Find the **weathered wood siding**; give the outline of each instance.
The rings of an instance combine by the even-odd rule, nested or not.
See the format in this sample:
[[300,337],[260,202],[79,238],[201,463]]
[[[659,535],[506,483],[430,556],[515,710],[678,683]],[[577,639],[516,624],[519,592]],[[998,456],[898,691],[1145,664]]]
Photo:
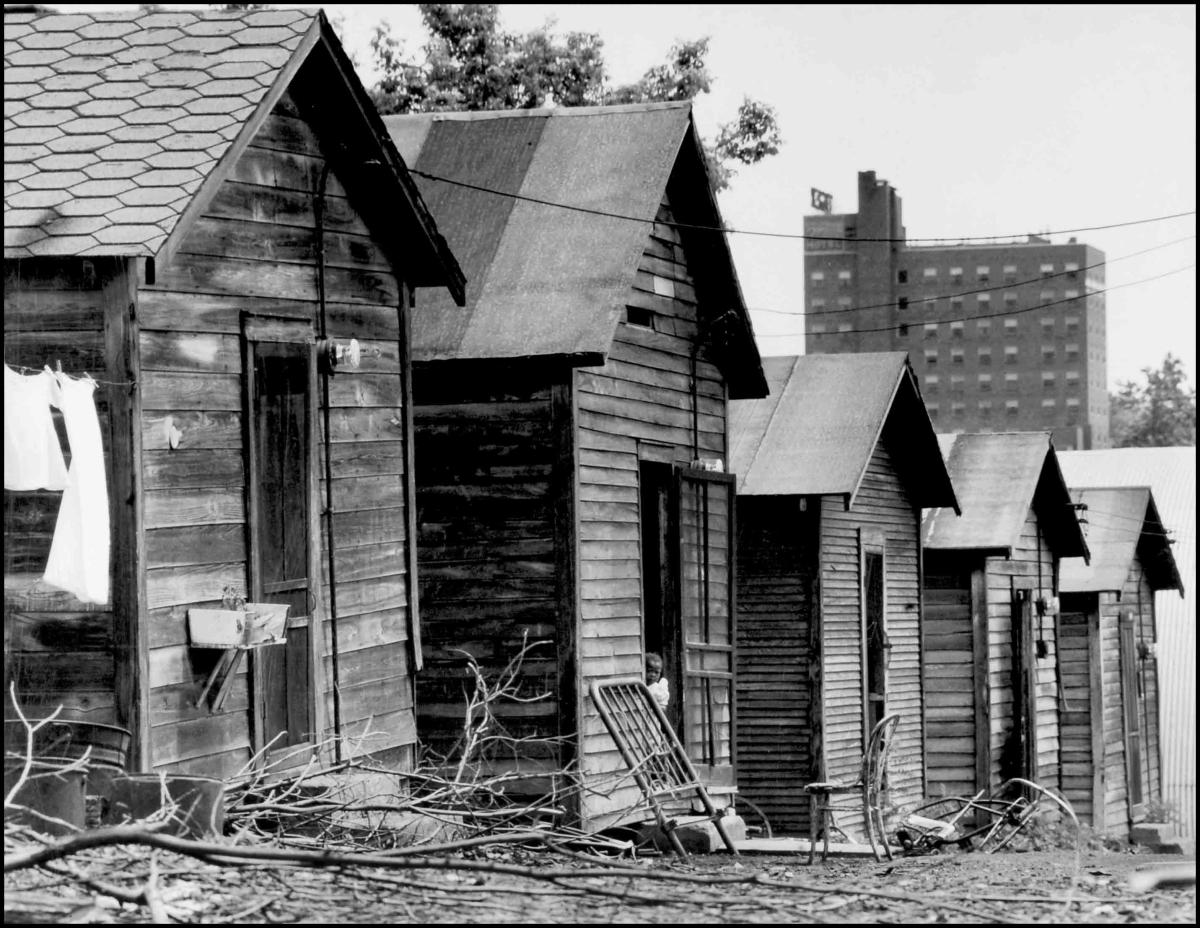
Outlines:
[[[1004,744],[1013,723],[1012,630],[1014,590],[1029,589],[1035,602],[1039,595],[1053,596],[1054,558],[1044,539],[1040,537],[1036,514],[1031,506],[1023,525],[1020,538],[1010,557],[990,557],[986,561],[989,655],[988,683],[991,696],[991,770],[989,788],[996,788],[1002,780],[1001,771]],[[1047,650],[1044,658],[1032,657],[1036,674],[1037,780],[1044,785],[1057,787],[1059,779],[1059,726],[1057,652],[1053,616],[1038,618],[1036,606],[1033,610],[1034,641],[1045,640]]]
[[1092,673],[1089,655],[1089,629],[1097,620],[1089,605],[1095,606],[1096,596],[1064,596],[1064,607],[1060,620],[1059,652],[1063,685],[1064,704],[1061,719],[1061,790],[1072,806],[1081,823],[1092,825],[1095,809],[1093,803],[1095,771],[1093,753],[1093,717],[1102,707],[1092,705]]
[[815,623],[818,508],[814,505],[801,512],[798,497],[738,497],[737,526],[737,719],[736,744],[739,793],[762,808],[776,833],[807,833],[809,804],[802,785],[818,778],[811,736],[813,722],[812,705],[819,681],[819,654]]
[[[669,203],[664,201],[642,256],[627,305],[654,312],[654,329],[620,322],[606,365],[578,370],[575,376],[578,410],[578,454],[579,572],[581,628],[578,650],[582,682],[643,675],[642,593],[638,474],[639,442],[667,446],[676,463],[693,460],[692,353],[697,336],[697,307],[695,287],[678,231],[664,224],[673,218]],[[726,459],[726,387],[722,376],[701,349],[697,369],[699,455]],[[623,763],[590,698],[580,703],[583,771],[596,782],[612,784]],[[609,795],[589,795],[584,813],[591,825],[600,824],[633,805],[639,795],[627,776]],[[672,282],[674,297],[657,294],[654,278]]]
[[[9,682],[15,683],[19,704],[33,718],[63,706],[61,717],[107,724],[121,724],[115,690],[114,615],[112,604],[101,605],[82,603],[69,593],[37,584],[45,569],[63,495],[61,490],[4,491],[4,544],[5,704],[9,705]],[[111,371],[106,352],[106,320],[123,315],[127,303],[124,263],[91,259],[6,259],[4,291],[4,355],[9,366],[36,369],[61,363],[62,372],[77,378],[88,372],[100,383],[94,394],[104,452],[113,526],[118,502],[113,491],[112,406],[128,402],[129,388],[115,385],[123,379],[119,371]],[[72,455],[60,411],[51,410],[68,466]],[[111,573],[122,568],[120,558],[110,557]]]
[[[493,682],[525,644],[535,646],[521,662],[518,674],[522,696],[549,695],[532,703],[499,702],[495,715],[513,737],[554,738],[561,734],[559,726],[559,695],[575,681],[560,678],[557,650],[561,637],[556,566],[559,558],[553,516],[555,493],[555,430],[571,426],[555,419],[551,386],[568,374],[536,365],[479,368],[463,362],[418,364],[414,381],[419,578],[424,667],[417,679],[417,724],[422,744],[445,755],[463,735],[464,695],[472,690],[463,652],[470,653]],[[557,766],[558,753],[548,744],[526,744],[517,762],[523,772],[539,765]]]
[[924,569],[924,613],[923,664],[926,693],[926,764],[929,796],[973,795],[976,791],[977,726],[975,633],[972,622],[972,568],[980,563],[980,558],[939,551],[926,551]]
[[[143,383],[142,431],[154,766],[220,775],[238,770],[250,757],[249,697],[244,669],[217,715],[193,704],[218,651],[189,648],[185,617],[190,607],[215,605],[225,584],[247,587],[246,496],[247,450],[244,445],[241,313],[307,320],[319,331],[315,202],[323,160],[321,144],[295,103],[285,95],[156,280],[140,290],[138,315]],[[402,283],[332,171],[328,178],[325,226],[328,333],[333,338],[360,340],[364,360],[357,371],[340,371],[330,382],[337,623],[342,732],[352,737],[369,726],[374,735],[362,749],[383,752],[415,741],[409,662],[405,417],[402,399],[406,349],[402,343]],[[320,694],[327,723],[334,724],[328,579],[326,575],[318,629],[324,660]],[[183,433],[177,449],[168,447],[168,425]],[[315,439],[322,440],[323,420],[318,411]],[[324,530],[320,560],[327,572]]]
[[921,799],[925,782],[923,756],[923,705],[920,667],[919,512],[894,466],[891,449],[900,447],[904,438],[885,428],[883,439],[876,446],[853,507],[846,512],[841,498],[823,497],[821,516],[821,602],[823,685],[823,752],[826,778],[854,780],[858,773],[864,745],[863,716],[862,618],[860,592],[859,535],[883,534],[887,633],[892,645],[887,666],[886,712],[900,712],[901,720],[889,764],[892,802],[901,806]]

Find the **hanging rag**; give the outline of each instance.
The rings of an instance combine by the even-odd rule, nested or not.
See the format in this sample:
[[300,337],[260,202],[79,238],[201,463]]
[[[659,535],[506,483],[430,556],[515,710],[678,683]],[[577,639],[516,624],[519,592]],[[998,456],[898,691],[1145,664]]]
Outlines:
[[5,364],[4,373],[4,490],[63,490],[67,485],[67,472],[61,447],[51,416],[51,389],[56,387],[52,373],[45,370],[31,376],[24,376]]
[[57,373],[57,391],[51,390],[51,398],[62,411],[72,456],[66,489],[61,503],[43,581],[50,585],[67,591],[83,602],[106,604],[109,597],[110,526],[105,468],[99,424],[94,402],[95,383],[89,379],[76,380]]

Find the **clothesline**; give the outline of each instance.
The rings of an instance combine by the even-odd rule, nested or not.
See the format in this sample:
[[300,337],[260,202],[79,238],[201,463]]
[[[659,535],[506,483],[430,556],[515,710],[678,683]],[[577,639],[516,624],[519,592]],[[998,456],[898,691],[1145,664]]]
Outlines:
[[[116,382],[96,379],[85,373],[84,377],[79,377],[70,374],[66,374],[59,369],[58,373],[76,380],[86,379],[90,380],[94,383],[99,384],[117,386],[134,386],[138,384],[138,381],[122,381]],[[11,368],[22,373],[36,374],[47,368],[32,368],[22,365],[18,365],[4,362]]]

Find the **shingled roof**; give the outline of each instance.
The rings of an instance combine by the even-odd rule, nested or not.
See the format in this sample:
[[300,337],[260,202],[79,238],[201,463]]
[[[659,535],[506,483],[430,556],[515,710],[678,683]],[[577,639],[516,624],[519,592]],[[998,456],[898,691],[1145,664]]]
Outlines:
[[315,8],[229,11],[196,9],[77,13],[5,11],[4,129],[5,175],[4,245],[6,258],[53,256],[157,256],[175,240],[182,219],[197,212],[196,200],[216,185],[205,183],[238,156],[313,50],[324,45],[338,64],[354,100],[379,141],[381,161],[390,162],[405,196],[419,220],[433,261],[461,298],[462,277],[323,13]]

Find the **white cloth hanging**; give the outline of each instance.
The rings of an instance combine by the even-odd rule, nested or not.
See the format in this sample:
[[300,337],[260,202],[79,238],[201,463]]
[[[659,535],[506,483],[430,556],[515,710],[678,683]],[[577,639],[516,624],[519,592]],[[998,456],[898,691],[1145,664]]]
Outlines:
[[67,472],[61,447],[51,416],[51,389],[55,382],[49,370],[30,376],[24,376],[6,365],[4,371],[4,489],[9,490],[63,490],[67,485]]
[[106,478],[100,429],[94,402],[95,383],[89,379],[76,380],[59,373],[56,378],[60,394],[51,396],[62,411],[72,455],[66,488],[61,504],[43,580],[50,585],[67,591],[83,602],[106,604],[109,597],[110,526]]

